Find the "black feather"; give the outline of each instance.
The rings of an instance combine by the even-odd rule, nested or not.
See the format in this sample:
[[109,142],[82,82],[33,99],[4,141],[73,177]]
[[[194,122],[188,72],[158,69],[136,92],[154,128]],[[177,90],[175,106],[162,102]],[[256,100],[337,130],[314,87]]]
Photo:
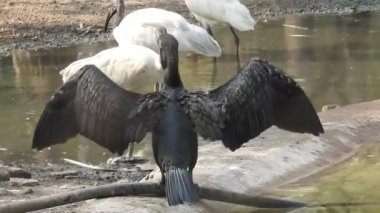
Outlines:
[[216,140],[222,140],[223,144],[233,151],[240,147],[244,143],[257,136],[262,132],[273,125],[286,130],[303,133],[310,133],[316,135],[324,131],[317,114],[310,101],[297,83],[280,69],[261,59],[251,59],[251,60],[243,69],[243,70],[227,83],[208,93],[198,92],[189,93],[185,99],[181,102],[194,123],[198,134],[207,139]]
[[[128,146],[130,142],[138,142],[142,140],[148,131],[151,131],[154,125],[158,120],[163,107],[159,104],[154,104],[149,98],[153,98],[154,102],[161,103],[162,96],[155,93],[149,94],[145,96],[124,90],[118,86],[93,65],[87,65],[70,78],[69,81],[59,88],[52,98],[47,104],[37,125],[33,140],[33,148],[41,149],[51,145],[64,142],[79,133],[111,151],[122,154]],[[145,116],[137,116],[138,113]]]

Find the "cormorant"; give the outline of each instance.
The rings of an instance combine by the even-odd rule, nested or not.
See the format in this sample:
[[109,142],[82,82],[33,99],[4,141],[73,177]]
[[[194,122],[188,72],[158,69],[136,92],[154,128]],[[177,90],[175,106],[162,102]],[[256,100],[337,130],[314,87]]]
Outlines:
[[178,63],[178,42],[173,36],[161,30],[158,41],[162,66],[165,71],[162,90],[144,95],[121,89],[94,66],[88,65],[84,67],[57,90],[46,106],[37,125],[33,140],[33,148],[41,149],[54,144],[62,143],[79,133],[113,152],[122,154],[131,142],[140,142],[148,132],[153,132],[152,142],[155,159],[162,173],[162,181],[165,185],[166,194],[169,205],[174,205],[196,201],[198,197],[196,188],[193,183],[192,172],[197,161],[198,149],[197,134],[209,140],[221,140],[226,147],[233,151],[239,148],[244,143],[257,136],[262,132],[273,125],[289,131],[318,135],[324,131],[317,114],[311,103],[299,85],[281,70],[262,59],[252,58],[244,68],[233,78],[223,85],[209,92],[190,92],[184,88],[179,74]]

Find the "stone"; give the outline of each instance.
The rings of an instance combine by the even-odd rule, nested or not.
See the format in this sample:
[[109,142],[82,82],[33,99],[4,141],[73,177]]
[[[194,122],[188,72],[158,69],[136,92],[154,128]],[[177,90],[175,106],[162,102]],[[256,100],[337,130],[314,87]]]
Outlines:
[[149,163],[140,164],[135,166],[137,167],[142,171],[152,171],[157,168],[157,165],[155,164],[151,163],[147,162]]
[[[10,177],[21,178],[31,178],[31,174],[23,169],[15,167],[8,166],[4,165],[0,165],[0,179],[1,181],[1,176],[2,170],[4,173],[4,171],[8,173]],[[9,181],[9,178],[8,179]]]
[[324,105],[321,109],[322,113],[323,112],[334,109],[341,107],[340,106],[336,104],[330,104],[328,105]]
[[16,194],[21,195],[32,194],[34,192],[32,188],[27,188],[23,189],[16,193]]
[[53,172],[49,173],[49,175],[55,178],[59,179],[64,178],[68,176],[74,176],[78,174],[78,171],[76,170],[65,170],[67,171]]
[[10,178],[9,172],[7,170],[0,168],[0,181],[8,181]]
[[10,186],[35,186],[39,184],[38,180],[33,179],[17,178],[10,178],[9,182]]
[[0,196],[7,196],[12,195],[12,193],[5,189],[1,188],[0,189]]
[[8,167],[10,166],[6,167],[7,168],[10,175],[10,177],[19,178],[31,178],[31,174],[23,169],[15,167]]

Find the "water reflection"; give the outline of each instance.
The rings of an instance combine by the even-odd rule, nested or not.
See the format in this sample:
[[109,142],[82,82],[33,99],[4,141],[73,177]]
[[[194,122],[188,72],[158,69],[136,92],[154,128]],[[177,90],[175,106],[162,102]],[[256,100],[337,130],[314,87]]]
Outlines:
[[[358,16],[294,17],[278,20],[259,23],[254,32],[239,32],[241,40],[240,59],[243,66],[253,56],[260,56],[281,67],[289,74],[297,79],[310,97],[318,110],[325,104],[337,104],[342,105],[380,98],[379,79],[380,75],[377,70],[380,64],[380,42],[378,38],[380,31],[380,15],[371,13]],[[109,152],[93,143],[82,137],[77,137],[69,143],[52,147],[50,150],[38,153],[30,149],[32,133],[39,116],[46,102],[61,83],[59,71],[73,61],[85,57],[94,55],[100,50],[112,47],[116,44],[112,41],[92,44],[78,45],[73,47],[26,52],[16,52],[12,56],[0,59],[0,127],[0,148],[8,148],[8,152],[0,151],[0,161],[58,161],[62,156],[83,161],[97,163],[102,162],[110,156]],[[216,37],[223,49],[223,54],[214,65],[212,58],[192,56],[184,58],[180,63],[181,73],[185,85],[192,89],[208,89],[213,88],[225,82],[236,74],[236,64],[234,40],[228,29],[219,28],[215,31]],[[150,139],[146,139],[144,143],[138,144],[140,155],[151,156]],[[141,92],[152,91],[152,85],[147,85]]]

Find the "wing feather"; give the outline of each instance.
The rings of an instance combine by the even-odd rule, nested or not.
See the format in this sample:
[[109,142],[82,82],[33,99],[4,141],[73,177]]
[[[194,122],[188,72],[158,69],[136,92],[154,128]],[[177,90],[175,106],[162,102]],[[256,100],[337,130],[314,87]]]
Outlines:
[[291,78],[278,68],[261,59],[252,59],[242,71],[227,83],[208,93],[190,93],[184,104],[185,106],[190,105],[188,114],[189,114],[194,124],[197,131],[202,137],[213,140],[222,140],[223,144],[233,151],[240,147],[244,143],[257,136],[268,128],[274,125],[286,130],[303,133],[310,133],[316,135],[323,133],[323,128],[316,112],[311,103],[299,85]]
[[[33,148],[41,149],[54,144],[63,143],[68,139],[79,133],[111,151],[122,154],[128,146],[130,142],[138,142],[142,140],[148,131],[150,131],[159,118],[162,111],[161,106],[164,102],[160,101],[162,97],[157,93],[142,95],[122,89],[104,75],[99,69],[92,65],[87,65],[81,69],[74,75],[62,86],[57,91],[46,106],[37,125],[33,140]],[[129,116],[135,109],[139,109],[139,112],[145,116]],[[150,103],[151,98],[155,99],[155,104]]]

